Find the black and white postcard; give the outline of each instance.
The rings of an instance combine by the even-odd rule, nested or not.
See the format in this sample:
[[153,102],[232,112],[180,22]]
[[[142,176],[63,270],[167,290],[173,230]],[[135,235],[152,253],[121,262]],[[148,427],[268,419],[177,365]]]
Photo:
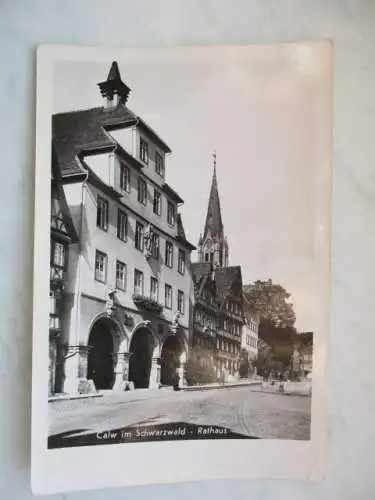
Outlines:
[[39,48],[37,62],[37,94],[33,364],[32,481],[36,494],[115,486],[221,478],[274,477],[317,479],[323,474],[326,424],[325,391],[326,356],[329,334],[330,291],[329,284],[332,109],[332,44],[323,41],[252,46],[178,47],[128,50],[55,46]]

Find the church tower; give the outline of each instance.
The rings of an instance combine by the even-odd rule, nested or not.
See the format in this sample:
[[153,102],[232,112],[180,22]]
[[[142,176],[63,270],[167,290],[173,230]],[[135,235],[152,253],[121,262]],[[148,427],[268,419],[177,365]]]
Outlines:
[[213,175],[204,230],[203,236],[201,233],[198,245],[198,262],[211,262],[214,267],[228,267],[229,250],[227,240],[224,234],[224,230],[221,215],[220,201],[218,191],[216,171],[216,151],[213,155],[214,165]]

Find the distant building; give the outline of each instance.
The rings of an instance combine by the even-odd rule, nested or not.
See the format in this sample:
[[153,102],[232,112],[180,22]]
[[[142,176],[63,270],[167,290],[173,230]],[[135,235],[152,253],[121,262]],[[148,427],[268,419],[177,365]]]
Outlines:
[[142,118],[134,114],[127,106],[130,89],[122,80],[117,63],[113,62],[106,81],[98,83],[105,106],[53,115],[53,133],[66,197],[80,242],[69,257],[66,305],[63,328],[66,356],[61,390],[68,393],[82,392],[94,387],[101,390],[122,389],[131,382],[136,389],[171,384],[178,374],[182,383],[185,362],[190,342],[189,336],[191,305],[193,294],[190,259],[191,251],[196,248],[187,241],[178,207],[184,202],[166,181],[166,156],[171,153],[170,148]]
[[260,320],[260,316],[254,309],[251,305],[245,294],[243,298],[244,302],[244,315],[245,321],[242,330],[242,335],[241,348],[245,349],[248,352],[249,360],[255,360],[258,355],[258,342],[259,340],[258,336]]
[[313,332],[304,332],[302,333],[296,334],[294,342],[293,357],[293,367],[294,371],[299,372],[305,377],[311,377],[313,366]]
[[229,250],[227,239],[224,234],[218,190],[216,171],[216,155],[214,155],[214,169],[204,230],[199,240],[198,247],[198,262],[192,265],[194,284],[193,346],[199,346],[203,349],[202,356],[210,356],[214,359],[218,379],[225,372],[233,375],[238,371],[244,315],[241,266],[228,266]]
[[60,367],[63,365],[65,353],[62,347],[62,318],[64,314],[64,299],[67,277],[67,270],[70,245],[77,243],[77,236],[66,201],[61,181],[60,171],[54,146],[52,146],[51,179],[51,208],[50,231],[50,300],[49,323],[49,393],[50,395],[58,391],[61,383],[61,372]]
[[218,322],[220,307],[213,268],[210,262],[203,263],[192,263],[192,274],[194,282],[194,313],[192,327],[193,325],[192,345],[210,351],[211,356],[216,357],[216,346],[218,330]]

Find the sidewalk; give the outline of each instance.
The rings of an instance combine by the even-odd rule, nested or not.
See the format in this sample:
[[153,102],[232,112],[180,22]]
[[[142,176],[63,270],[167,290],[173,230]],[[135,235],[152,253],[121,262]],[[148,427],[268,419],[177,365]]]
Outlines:
[[166,393],[170,393],[174,390],[170,387],[163,387],[161,388],[139,389],[128,391],[119,391],[107,390],[99,391],[96,393],[69,395],[67,394],[49,398],[48,402],[53,403],[66,402],[78,400],[82,400],[103,399],[107,402],[128,401],[137,401],[146,399],[164,397]]
[[[113,390],[100,391],[87,394],[75,394],[73,395],[65,394],[49,397],[48,402],[53,403],[77,400],[86,400],[96,398],[104,398],[107,400],[118,400],[135,401],[157,397],[164,397],[166,393],[174,392],[172,387],[168,386],[165,386],[160,388],[142,389],[138,389],[130,391],[111,391]],[[190,386],[181,387],[180,392],[209,390],[258,385],[261,385],[262,380],[247,379],[231,382],[206,384],[202,385]]]
[[287,381],[283,382],[277,381],[272,382],[262,382],[262,389],[266,392],[270,392],[287,395],[312,396],[312,383],[309,381]]
[[261,385],[263,380],[251,379],[242,379],[244,380],[232,381],[234,382],[216,383],[208,384],[183,387],[181,390],[186,391],[213,390],[211,389],[223,389],[235,387],[251,386],[256,385]]

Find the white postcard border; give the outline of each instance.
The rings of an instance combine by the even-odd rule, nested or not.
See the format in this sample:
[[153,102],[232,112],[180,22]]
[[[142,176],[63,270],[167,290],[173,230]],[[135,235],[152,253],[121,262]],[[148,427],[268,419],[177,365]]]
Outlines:
[[[330,325],[330,239],[331,151],[327,151],[327,164],[322,165],[315,184],[317,209],[315,230],[316,254],[316,282],[324,309],[317,311],[317,322],[314,326],[314,354],[311,441],[259,440],[222,440],[138,443],[69,448],[54,450],[47,450],[48,410],[48,334],[48,324],[50,216],[51,115],[52,109],[53,65],[56,60],[79,60],[92,61],[149,57],[150,51],[162,49],[120,49],[64,46],[43,46],[38,49],[37,73],[36,158],[35,187],[35,204],[33,358],[32,425],[32,489],[35,494],[47,494],[79,490],[136,485],[231,478],[283,478],[313,480],[321,479],[324,472],[327,417],[326,412],[326,363]],[[175,57],[177,52],[188,57],[200,57],[203,51],[220,51],[220,46],[204,47],[163,47],[165,57]],[[312,43],[326,43],[328,50],[333,51],[329,41]]]

